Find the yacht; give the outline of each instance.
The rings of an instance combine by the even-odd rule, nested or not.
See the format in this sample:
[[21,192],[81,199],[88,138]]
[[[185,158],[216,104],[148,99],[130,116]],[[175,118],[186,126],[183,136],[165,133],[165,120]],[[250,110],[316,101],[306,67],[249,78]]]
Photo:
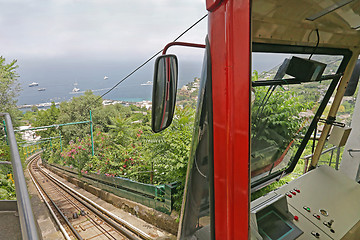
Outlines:
[[38,86],[38,83],[36,82],[31,82],[33,83],[29,84],[29,88],[30,87]]
[[73,92],[79,92],[81,90],[78,88],[74,87],[72,91]]
[[43,88],[39,88],[38,91],[45,91],[47,89]]
[[140,85],[145,86],[153,85],[153,82],[151,81],[147,81],[147,82]]

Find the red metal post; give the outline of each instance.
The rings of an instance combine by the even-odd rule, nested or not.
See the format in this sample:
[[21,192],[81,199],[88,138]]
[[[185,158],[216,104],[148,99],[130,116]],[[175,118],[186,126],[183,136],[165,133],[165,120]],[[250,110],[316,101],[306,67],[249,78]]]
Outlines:
[[209,13],[209,39],[211,51],[212,72],[213,110],[214,162],[215,222],[215,233],[216,239],[228,240],[239,239],[248,239],[249,233],[249,168],[250,114],[251,47],[250,24],[250,0],[230,1],[232,0],[223,1],[214,11]]

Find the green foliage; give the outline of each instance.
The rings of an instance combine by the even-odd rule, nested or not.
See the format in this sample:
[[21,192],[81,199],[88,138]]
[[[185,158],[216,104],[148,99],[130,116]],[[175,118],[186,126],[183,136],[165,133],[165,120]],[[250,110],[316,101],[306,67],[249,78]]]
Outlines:
[[[98,96],[93,95],[92,91],[86,91],[84,95],[79,97],[75,97],[69,102],[62,102],[60,105],[60,114],[57,120],[58,123],[68,123],[86,121],[90,120],[89,110],[91,105],[92,112],[95,113],[98,108],[102,107],[102,99],[97,100]],[[90,128],[89,124],[78,124],[76,125],[72,125],[61,128],[61,132],[65,142],[67,143],[77,138],[84,138],[88,134],[90,134]],[[94,123],[96,118],[94,114]]]
[[179,211],[181,207],[183,193],[186,177],[186,173],[189,155],[191,143],[191,138],[193,129],[195,110],[190,107],[186,107],[183,109],[177,108],[176,110],[174,119],[171,125],[165,130],[156,134],[148,133],[143,144],[145,149],[146,159],[148,163],[146,169],[149,169],[149,164],[150,162],[153,172],[153,176],[152,183],[156,184],[178,182],[177,192],[174,197],[174,208]]
[[255,88],[255,100],[252,106],[252,121],[251,126],[252,148],[252,156],[254,159],[263,158],[262,153],[264,149],[273,149],[274,153],[271,157],[275,160],[281,155],[289,144],[298,133],[304,120],[299,114],[303,111],[310,108],[312,104],[310,103],[305,104],[300,101],[300,97],[294,92],[285,90],[279,87],[273,91],[271,97],[267,99],[268,93],[272,91],[267,88],[262,87]]
[[[56,123],[58,118],[59,118],[60,110],[56,107],[54,102],[52,102],[52,104],[50,108],[46,110],[38,111],[33,114],[37,117],[31,119],[32,126],[37,127],[44,126],[48,126],[52,125]],[[47,138],[57,136],[60,134],[56,128],[50,128],[43,131],[38,131],[37,134],[43,138]],[[27,114],[31,116],[33,115]]]
[[16,97],[17,97],[20,90],[20,85],[18,82],[18,77],[19,77],[16,71],[18,67],[18,65],[16,65],[17,61],[15,60],[7,64],[4,59],[6,58],[0,57],[0,108],[2,112],[7,112],[12,113],[16,108],[16,101],[17,103]]
[[[12,119],[12,125],[17,126],[19,122],[18,119],[21,113],[16,107],[17,97],[20,90],[20,85],[18,82],[18,75],[16,71],[18,67],[16,64],[16,60],[11,61],[10,63],[6,63],[4,57],[0,57],[0,106],[1,112],[6,112],[10,114]],[[1,165],[0,168],[0,200],[8,199],[9,200],[15,199],[15,189],[13,181],[11,176],[12,170],[11,166]],[[1,143],[0,148],[0,161],[10,161],[10,155],[9,148],[6,143],[6,142],[3,130],[0,133],[0,139]],[[1,125],[3,125],[3,118],[0,118],[1,122]]]
[[108,125],[109,130],[110,128],[110,133],[113,138],[114,143],[115,143],[124,147],[130,145],[132,136],[134,131],[136,131],[132,128],[131,119],[129,118],[120,117],[110,118],[111,124],[112,125]]
[[9,171],[8,175],[3,173],[7,171],[5,170],[3,166],[0,167],[2,174],[0,174],[0,200],[15,200],[16,198],[14,181],[13,180],[12,175]]
[[[92,156],[91,138],[90,134],[86,133],[86,129],[78,128],[78,132],[73,133],[66,129],[71,126],[61,126],[62,135],[68,134],[69,141],[63,139],[62,152],[58,139],[54,139],[51,144],[47,142],[43,144],[44,151],[43,158],[50,162],[58,163],[79,169],[79,176],[91,172],[99,174],[104,174],[109,177],[124,177],[145,183],[158,184],[165,184],[179,181],[179,191],[176,196],[175,207],[179,210],[181,205],[183,190],[185,181],[187,164],[189,155],[195,110],[190,107],[176,109],[175,117],[171,126],[163,132],[155,134],[151,131],[149,124],[150,120],[150,114],[132,114],[130,108],[115,106],[98,107],[93,112],[99,124],[95,124],[94,137],[94,148],[95,156]],[[55,117],[45,123],[55,122],[64,122],[72,115],[79,115],[75,120],[80,121],[82,115],[85,119],[86,112],[77,113],[76,106],[87,99],[75,99],[71,102],[61,105],[57,116],[54,110],[47,110],[42,113],[36,112],[38,121],[48,114]],[[64,117],[62,114],[73,105],[73,110]],[[109,112],[105,118],[98,113],[106,114],[108,108]],[[87,97],[92,99],[92,94],[88,92]]]
[[[12,176],[12,169],[11,165],[7,165],[3,164],[1,165],[0,166],[0,200],[12,200],[16,199],[15,188],[14,182]],[[10,154],[9,147],[6,143],[5,141],[1,141],[2,143],[0,146],[0,161],[10,161]]]
[[9,147],[6,143],[6,141],[4,138],[0,140],[1,141],[0,150],[0,161],[10,161],[10,154]]

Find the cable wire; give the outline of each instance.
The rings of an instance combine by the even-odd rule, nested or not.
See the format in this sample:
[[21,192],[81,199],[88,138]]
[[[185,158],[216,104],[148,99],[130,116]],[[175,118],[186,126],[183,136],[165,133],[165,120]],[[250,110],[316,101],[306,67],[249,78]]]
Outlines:
[[313,55],[316,51],[316,50],[318,47],[320,40],[319,31],[320,30],[316,29],[317,38],[317,42],[315,47],[313,51],[309,57],[308,60],[310,60]]
[[[157,52],[148,59],[134,70],[122,79],[106,92],[97,98],[91,105],[96,102],[109,93],[119,85],[127,79],[144,66],[153,59],[160,53],[164,50],[162,48],[161,50]],[[172,41],[173,42],[177,41],[180,38],[195,26],[205,18],[209,15],[207,14],[206,14],[198,20],[188,28]]]

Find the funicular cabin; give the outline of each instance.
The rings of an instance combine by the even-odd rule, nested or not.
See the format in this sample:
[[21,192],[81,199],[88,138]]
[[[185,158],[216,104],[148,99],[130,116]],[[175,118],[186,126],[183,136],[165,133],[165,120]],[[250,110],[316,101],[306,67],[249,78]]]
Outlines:
[[[360,148],[358,120],[360,116],[360,104],[355,110],[352,131],[346,144],[339,171],[327,166],[319,166],[318,161],[332,128],[343,129],[343,125],[336,120],[337,112],[355,67],[359,54],[360,32],[360,1],[352,0],[205,0],[208,13],[208,34],[205,40],[205,51],[191,153],[189,162],[185,192],[179,226],[178,239],[322,239],[360,239],[360,215],[359,156],[356,151]],[[156,133],[170,125],[175,106],[177,62],[175,55],[163,55],[155,63],[152,128]],[[37,239],[37,233],[27,196],[24,179],[20,175],[16,179],[19,215],[23,239]],[[291,174],[302,161],[301,157],[309,146],[313,155],[309,164],[307,173],[277,189],[253,201],[249,200],[252,193]],[[264,78],[252,77],[253,61],[266,55],[277,59],[282,58],[278,69]],[[17,148],[12,149],[14,170],[19,172]],[[12,128],[8,126],[8,136],[13,136]],[[339,134],[335,139],[344,140],[344,134]]]
[[[348,160],[345,150],[339,171],[327,166],[319,166],[319,160],[332,128],[334,142],[344,143],[350,130],[335,118],[352,75],[353,86],[346,94],[353,94],[359,77],[358,70],[354,70],[359,54],[360,32],[360,2],[349,0],[340,1],[334,0],[303,1],[281,0],[277,1],[259,0],[251,1],[207,0],[206,5],[208,12],[208,27],[198,103],[184,198],[178,235],[180,239],[360,239],[360,188],[357,175],[360,160],[354,151]],[[177,59],[175,55],[161,55],[155,63],[152,128],[156,133],[171,124],[176,98],[177,70]],[[302,158],[307,150],[311,152],[311,160],[305,168],[307,173],[277,189],[253,201],[249,200],[252,193],[289,175],[304,162]],[[265,77],[252,73],[254,61],[271,56],[280,66]],[[353,149],[359,148],[359,139],[350,134],[350,141]],[[352,124],[354,128],[358,123],[355,118]]]

